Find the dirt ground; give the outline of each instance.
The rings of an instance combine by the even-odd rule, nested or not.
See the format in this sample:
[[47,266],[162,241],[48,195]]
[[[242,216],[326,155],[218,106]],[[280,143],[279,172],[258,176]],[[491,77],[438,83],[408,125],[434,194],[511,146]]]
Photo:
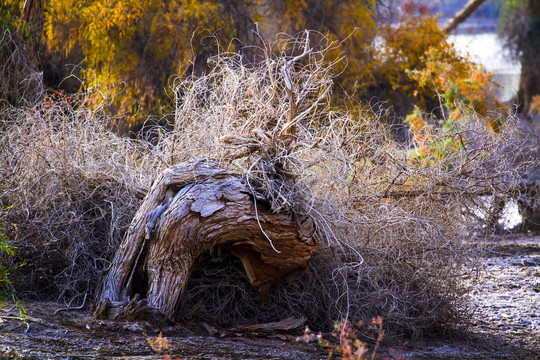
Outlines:
[[[468,278],[464,279],[472,288],[469,302],[473,312],[470,323],[466,329],[453,332],[441,339],[400,343],[398,352],[403,359],[540,359],[540,266],[540,234],[510,234],[491,240],[482,262],[485,268],[478,279]],[[158,331],[145,323],[118,323],[94,320],[87,310],[57,311],[65,305],[51,302],[33,302],[24,304],[29,317],[26,323],[17,319],[16,309],[8,304],[0,309],[0,358],[13,359],[161,359],[165,358],[151,349],[146,339],[157,337]],[[328,359],[327,351],[314,344],[297,343],[294,335],[279,335],[273,338],[263,338],[230,333],[225,336],[196,335],[180,326],[164,329],[173,358],[190,359]]]

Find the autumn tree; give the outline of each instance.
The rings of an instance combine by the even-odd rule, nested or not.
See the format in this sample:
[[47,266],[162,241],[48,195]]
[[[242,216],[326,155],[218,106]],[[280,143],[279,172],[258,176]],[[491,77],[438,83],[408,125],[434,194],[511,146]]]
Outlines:
[[[457,84],[470,78],[474,72],[482,72],[479,68],[471,67],[468,59],[458,54],[447,38],[447,34],[437,26],[437,17],[430,12],[427,6],[410,1],[390,4],[372,0],[356,1],[312,1],[306,0],[292,4],[286,2],[275,4],[270,13],[276,17],[269,26],[271,30],[276,30],[272,26],[290,31],[305,27],[316,30],[330,41],[335,41],[336,47],[333,53],[334,59],[338,62],[335,67],[337,75],[334,90],[334,104],[340,106],[350,100],[364,102],[384,102],[387,107],[391,107],[395,116],[386,120],[398,127],[402,139],[408,130],[402,126],[402,117],[411,113],[416,105],[428,113],[440,107],[439,95],[448,91],[447,84]],[[436,81],[428,81],[415,75],[420,73],[431,74]],[[484,92],[485,104],[492,102],[490,92]],[[488,82],[487,76],[483,76],[485,84],[474,87],[478,90]],[[466,90],[464,86],[458,87],[456,89]],[[285,16],[277,16],[285,12]],[[448,71],[448,66],[454,70]]]
[[240,50],[242,43],[249,42],[253,26],[252,11],[255,1],[183,1],[179,0],[155,1],[122,0],[114,2],[99,0],[48,0],[45,36],[50,49],[67,53],[82,48],[85,86],[92,87],[100,85],[115,86],[117,91],[122,93],[115,103],[117,110],[128,114],[132,121],[143,118],[150,112],[160,114],[169,101],[165,90],[170,76],[178,74],[188,68],[188,73],[200,73],[204,71],[206,59],[219,50],[214,37],[223,37],[223,42],[230,45],[229,50]]
[[[408,71],[422,72],[427,69],[429,60],[425,55],[431,51],[452,66],[463,69],[468,60],[458,55],[437,25],[437,20],[426,7],[412,2],[407,2],[392,10],[394,15],[391,22],[386,22],[381,15],[383,4],[376,0],[311,0],[275,2],[266,0],[235,1],[199,0],[176,0],[158,1],[122,0],[112,3],[101,0],[47,0],[46,5],[46,40],[50,53],[70,54],[72,63],[81,63],[83,83],[86,88],[104,85],[122,95],[115,97],[114,112],[126,114],[131,123],[140,125],[149,114],[165,115],[170,112],[171,99],[169,79],[174,76],[202,75],[208,68],[207,59],[218,52],[230,51],[241,52],[245,61],[260,59],[263,43],[275,40],[277,33],[291,34],[303,29],[313,29],[310,33],[312,44],[333,45],[331,52],[335,66],[334,105],[341,106],[348,102],[384,102],[393,109],[395,116],[386,119],[401,128],[401,138],[406,132],[400,121],[418,105],[428,113],[439,107],[438,94],[442,91],[432,82],[420,84],[419,79],[411,76]],[[457,71],[451,74],[454,80],[471,76],[467,71]],[[281,51],[278,41],[274,51]]]

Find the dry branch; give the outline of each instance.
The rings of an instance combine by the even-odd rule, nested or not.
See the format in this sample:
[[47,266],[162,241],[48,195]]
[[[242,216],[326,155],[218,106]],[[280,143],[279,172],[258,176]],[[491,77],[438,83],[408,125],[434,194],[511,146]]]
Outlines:
[[458,12],[444,24],[441,30],[446,33],[450,33],[452,31],[470,16],[482,4],[486,0],[469,0]]

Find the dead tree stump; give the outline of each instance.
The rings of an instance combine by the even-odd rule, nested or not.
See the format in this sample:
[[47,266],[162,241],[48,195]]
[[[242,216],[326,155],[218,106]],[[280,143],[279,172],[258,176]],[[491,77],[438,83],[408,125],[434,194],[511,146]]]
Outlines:
[[[309,217],[299,218],[292,215],[272,212],[263,197],[252,190],[243,178],[219,167],[218,163],[205,161],[182,163],[166,170],[158,177],[135,216],[116,254],[109,272],[105,277],[97,297],[98,311],[94,314],[98,318],[125,318],[128,305],[140,312],[142,306],[161,313],[171,320],[176,320],[181,313],[184,293],[193,269],[201,255],[218,249],[230,252],[240,258],[253,286],[260,286],[280,278],[296,270],[305,268],[316,252],[317,238],[313,221]],[[134,298],[140,306],[133,306]]]

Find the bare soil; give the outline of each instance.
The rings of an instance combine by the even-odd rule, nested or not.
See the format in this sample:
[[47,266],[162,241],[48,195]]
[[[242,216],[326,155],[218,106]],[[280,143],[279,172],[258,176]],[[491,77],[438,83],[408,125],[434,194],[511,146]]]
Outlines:
[[[402,341],[398,347],[400,356],[412,359],[540,359],[540,265],[540,234],[511,234],[496,238],[485,244],[488,248],[482,261],[486,270],[479,272],[477,278],[470,277],[463,280],[471,286],[469,303],[473,313],[469,324],[460,330],[452,330],[447,335],[434,334],[433,339]],[[0,358],[15,359],[164,359],[163,355],[157,354],[150,346],[146,338],[156,338],[160,331],[145,323],[119,323],[94,320],[88,310],[57,311],[65,306],[54,302],[31,302],[24,304],[29,317],[26,324],[18,319],[16,308],[7,304],[0,309]],[[169,354],[180,359],[324,359],[328,357],[327,351],[315,344],[296,343],[294,335],[277,334],[273,337],[256,337],[228,332],[226,336],[212,336],[197,334],[178,325],[163,329],[170,345]]]

